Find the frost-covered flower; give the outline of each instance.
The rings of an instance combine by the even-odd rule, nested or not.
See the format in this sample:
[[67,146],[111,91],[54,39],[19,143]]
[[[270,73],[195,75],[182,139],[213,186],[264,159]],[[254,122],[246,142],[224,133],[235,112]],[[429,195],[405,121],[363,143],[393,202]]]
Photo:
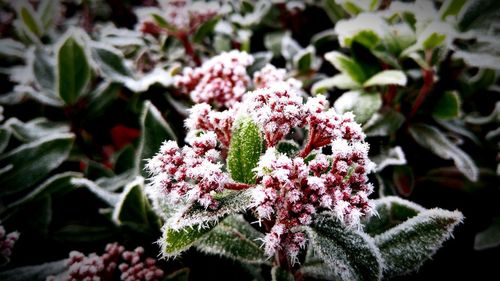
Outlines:
[[253,57],[245,52],[234,50],[228,52],[224,52],[203,63],[201,67],[194,68],[188,67],[183,69],[182,74],[174,77],[176,86],[182,92],[189,95],[194,102],[199,103],[204,102],[215,106],[219,108],[224,107],[229,108],[233,105],[241,100],[244,93],[246,92],[251,80],[245,68],[253,63]]
[[133,251],[127,251],[123,252],[122,257],[125,262],[121,263],[119,266],[120,272],[121,270],[120,280],[127,281],[145,280],[150,281],[156,281],[161,280],[164,274],[163,270],[159,269],[156,265],[156,260],[152,258],[143,259],[144,251],[143,247],[138,247]]
[[[125,251],[125,248],[117,243],[106,244],[105,251],[102,255],[97,255],[96,253],[92,253],[87,256],[80,252],[74,251],[70,252],[69,257],[66,262],[68,270],[61,275],[57,276],[48,276],[46,281],[66,281],[87,280],[91,281],[108,280],[137,281],[159,281],[164,274],[162,270],[156,267],[156,260],[152,258],[143,259],[144,250],[141,246],[132,251]],[[119,279],[115,278],[118,274]],[[122,258],[123,262],[119,263]]]
[[217,144],[217,135],[210,131],[193,138],[189,146],[185,146],[181,149],[174,141],[165,141],[160,150],[147,164],[147,168],[151,175],[151,187],[161,194],[172,203],[177,203],[182,200],[189,202],[197,202],[206,208],[215,208],[218,202],[212,198],[211,192],[220,192],[224,189],[224,185],[228,180],[228,175],[222,171],[222,163],[219,162],[220,154],[216,148]]
[[[186,125],[189,131],[187,139],[191,146],[180,149],[172,142],[165,143],[160,152],[147,164],[152,176],[152,186],[165,191],[164,198],[190,198],[206,208],[218,205],[212,194],[231,188],[235,183],[230,181],[230,176],[224,173],[223,165],[226,155],[215,150],[218,143],[227,150],[231,141],[232,127],[238,117],[249,117],[258,126],[265,141],[266,148],[253,170],[255,174],[255,184],[242,183],[238,188],[249,188],[252,199],[250,206],[259,222],[263,222],[267,230],[263,239],[265,252],[270,256],[279,251],[286,254],[293,263],[297,262],[299,253],[308,242],[302,229],[313,222],[315,214],[326,211],[334,214],[341,222],[350,227],[360,227],[360,218],[373,212],[373,207],[368,197],[374,191],[366,176],[373,168],[373,164],[368,158],[368,144],[364,142],[365,136],[351,113],[340,114],[328,106],[327,100],[322,96],[305,99],[286,82],[274,82],[271,86],[246,93],[241,103],[237,103],[233,108],[220,112],[213,111],[209,104],[198,104],[191,109]],[[297,153],[279,153],[280,142],[290,138],[296,140],[303,134],[293,133],[307,131],[307,136],[298,142],[303,144]],[[216,179],[205,184],[207,178]]]
[[266,64],[263,68],[257,71],[253,75],[253,82],[256,89],[260,88],[264,88],[271,87],[275,83],[280,83],[284,82],[288,84],[291,88],[300,89],[302,86],[302,82],[294,78],[287,78],[286,69],[281,68],[277,68],[271,64]]
[[197,1],[193,2],[189,0],[163,0],[159,1],[162,11],[166,11],[163,16],[170,26],[175,30],[183,32],[191,33],[200,25],[217,15],[220,7],[217,2],[211,2]]
[[15,231],[7,234],[5,229],[1,224],[0,226],[0,255],[5,259],[3,260],[8,260],[12,253],[13,248],[16,242],[19,238],[19,232]]
[[259,89],[252,92],[247,93],[243,102],[242,110],[245,110],[262,129],[268,146],[274,146],[289,133],[292,128],[303,124],[304,116],[303,100],[299,93],[292,87],[282,81],[281,83],[273,83],[272,87]]

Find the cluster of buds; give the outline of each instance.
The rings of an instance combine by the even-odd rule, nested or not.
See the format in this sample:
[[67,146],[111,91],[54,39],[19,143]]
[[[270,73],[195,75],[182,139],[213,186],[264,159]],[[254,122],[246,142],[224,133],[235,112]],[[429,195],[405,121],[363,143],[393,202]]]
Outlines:
[[[173,32],[177,35],[183,34],[188,35],[192,33],[202,24],[210,20],[218,14],[219,6],[217,3],[199,2],[201,1],[192,2],[188,0],[162,0],[164,1],[159,1],[162,9],[165,12],[164,17],[168,23],[169,27],[168,32]],[[164,31],[158,26],[149,20],[142,23],[142,30],[147,33],[158,34]]]
[[288,78],[286,69],[281,68],[277,68],[271,64],[266,64],[261,70],[257,71],[253,74],[253,81],[255,89],[271,87],[274,84],[283,82],[287,83],[291,87],[299,90],[302,86],[302,82],[294,78]]
[[144,250],[141,246],[132,251],[125,251],[122,255],[122,257],[125,262],[120,264],[119,268],[122,273],[121,274],[120,279],[124,281],[135,281],[137,280],[154,281],[160,280],[164,274],[163,270],[156,267],[156,260],[152,258],[147,258],[143,260]]
[[174,141],[168,141],[163,144],[159,152],[148,162],[147,167],[152,176],[151,181],[152,188],[170,203],[175,204],[181,201],[185,203],[192,202],[197,202],[206,208],[213,208],[217,207],[217,202],[212,196],[212,192],[222,192],[224,189],[224,184],[228,179],[228,175],[222,171],[223,164],[219,162],[220,157],[220,153],[217,149],[217,135],[210,131],[193,138],[189,146],[184,146],[181,150]]
[[19,234],[17,231],[11,232],[7,234],[5,229],[1,224],[0,227],[0,254],[3,258],[4,260],[8,260],[12,253],[12,250],[16,242],[19,238]]
[[[214,110],[207,104],[195,105],[186,123],[191,135],[211,136],[211,144],[203,146],[198,155],[205,159],[207,149],[214,149],[217,140],[227,146],[231,139],[231,126],[239,116],[248,116],[260,128],[266,147],[265,153],[261,155],[254,171],[256,175],[256,184],[246,184],[243,188],[250,188],[253,195],[252,209],[259,222],[263,222],[267,232],[263,240],[266,253],[271,256],[279,250],[285,253],[295,263],[300,250],[305,247],[307,240],[300,227],[312,224],[314,214],[324,211],[331,212],[348,227],[361,227],[360,218],[373,212],[373,207],[368,197],[373,191],[373,186],[368,181],[367,175],[375,166],[368,158],[368,144],[364,142],[365,135],[351,113],[340,114],[330,107],[324,96],[304,98],[299,91],[288,83],[281,81],[245,94],[241,102],[226,111],[218,112]],[[161,152],[149,162],[149,168],[153,175],[152,184],[156,189],[166,190],[167,196],[189,195],[192,189],[203,198],[210,195],[206,192],[219,192],[225,189],[232,189],[231,176],[222,170],[222,162],[210,162],[217,166],[216,172],[213,176],[208,168],[198,171],[200,166],[187,166],[184,159],[189,159],[189,150],[198,149],[193,141],[191,147],[180,149],[173,143],[169,143],[167,151],[164,147]],[[300,138],[299,132],[305,129],[309,134],[301,140],[302,144],[298,152],[286,154],[278,151],[282,141],[292,142]],[[208,190],[195,179],[185,183],[185,175],[203,173],[204,177],[217,180],[217,185],[211,185]],[[199,200],[201,206],[210,207],[218,202],[211,197],[211,201]],[[177,185],[187,188],[179,192]],[[259,83],[263,82],[264,78],[258,78]],[[211,151],[214,155],[226,157]],[[179,174],[179,169],[186,169]]]
[[[124,247],[116,243],[106,245],[105,253],[100,256],[93,252],[87,256],[80,252],[76,251],[71,252],[67,261],[68,270],[61,276],[50,276],[45,279],[48,281],[73,281],[82,280],[97,281],[116,280],[116,275],[121,272],[119,280],[126,281],[137,281],[141,280],[148,281],[155,281],[159,280],[164,276],[164,272],[156,267],[156,260],[149,258],[143,259],[144,250],[141,246],[132,251],[125,251]],[[123,261],[118,267],[121,258]]]
[[184,68],[181,75],[175,76],[175,85],[182,93],[189,94],[192,100],[197,103],[207,103],[212,104],[220,108],[223,107],[229,108],[237,102],[241,101],[242,96],[246,92],[251,80],[245,68],[253,63],[253,56],[241,51],[233,50],[229,52],[225,52],[206,61],[202,66],[195,68],[188,67]]

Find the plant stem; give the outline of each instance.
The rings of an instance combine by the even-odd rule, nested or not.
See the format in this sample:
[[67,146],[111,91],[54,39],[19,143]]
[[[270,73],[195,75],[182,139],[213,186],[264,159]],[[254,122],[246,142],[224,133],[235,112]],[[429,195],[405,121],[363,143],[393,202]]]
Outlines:
[[189,40],[188,35],[184,33],[181,33],[176,36],[182,43],[184,47],[186,54],[190,56],[193,60],[197,66],[201,65],[201,61],[199,57],[194,50],[194,49],[190,41]]
[[[410,113],[409,118],[413,118],[421,106],[427,96],[430,92],[432,88],[434,82],[433,75],[434,77],[434,73],[431,66],[427,69],[422,69],[423,80],[423,84],[414,103]],[[425,53],[426,62],[430,65],[431,64],[432,54],[432,50],[427,50]]]
[[231,190],[242,190],[247,189],[251,187],[252,187],[252,185],[244,183],[241,183],[234,182],[230,183],[226,183],[224,186],[224,188]]
[[315,133],[313,127],[309,126],[308,136],[308,140],[306,144],[303,149],[302,149],[298,155],[300,157],[304,158],[313,150],[314,146],[314,139]]

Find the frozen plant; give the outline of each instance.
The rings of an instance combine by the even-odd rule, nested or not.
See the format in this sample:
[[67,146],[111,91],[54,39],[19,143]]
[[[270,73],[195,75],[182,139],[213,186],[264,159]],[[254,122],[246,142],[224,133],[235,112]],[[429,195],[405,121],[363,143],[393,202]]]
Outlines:
[[[305,277],[346,280],[380,280],[383,273],[388,276],[402,274],[416,269],[439,248],[462,218],[461,213],[435,209],[428,210],[403,200],[389,199],[379,202],[368,199],[374,188],[368,181],[368,175],[375,167],[368,157],[368,147],[363,131],[350,112],[340,114],[330,107],[324,96],[304,98],[291,84],[282,81],[244,94],[241,102],[224,111],[215,111],[208,103],[194,105],[185,124],[188,130],[187,145],[180,149],[174,141],[166,141],[155,156],[149,160],[146,168],[151,175],[147,189],[157,211],[165,220],[163,237],[159,240],[164,257],[176,256],[193,245],[203,252],[222,255],[248,263],[272,263],[274,280],[281,274],[300,281]],[[237,213],[245,211],[253,226]],[[406,262],[397,262],[404,252]],[[391,217],[403,223],[397,224]]]

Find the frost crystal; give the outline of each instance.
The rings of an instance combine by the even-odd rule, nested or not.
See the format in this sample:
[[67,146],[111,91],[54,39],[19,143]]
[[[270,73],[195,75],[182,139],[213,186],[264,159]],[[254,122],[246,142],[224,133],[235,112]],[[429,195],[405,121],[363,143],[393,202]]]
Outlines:
[[200,67],[194,68],[188,67],[184,68],[182,74],[175,76],[175,85],[182,92],[189,95],[194,102],[211,104],[219,108],[229,108],[237,102],[241,101],[243,94],[246,92],[251,80],[245,68],[253,63],[253,57],[245,52],[234,50],[228,52],[224,52],[219,55],[214,57],[207,61]]
[[217,201],[213,199],[211,193],[223,191],[224,185],[228,180],[227,174],[221,170],[223,164],[219,163],[220,153],[216,150],[217,142],[217,135],[213,132],[209,131],[191,139],[190,146],[186,146],[180,149],[174,141],[170,141],[164,142],[159,152],[147,163],[147,168],[151,174],[151,187],[164,196],[167,200],[174,204],[182,200],[189,202],[197,202],[206,208],[213,208],[217,207]]

